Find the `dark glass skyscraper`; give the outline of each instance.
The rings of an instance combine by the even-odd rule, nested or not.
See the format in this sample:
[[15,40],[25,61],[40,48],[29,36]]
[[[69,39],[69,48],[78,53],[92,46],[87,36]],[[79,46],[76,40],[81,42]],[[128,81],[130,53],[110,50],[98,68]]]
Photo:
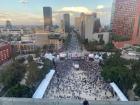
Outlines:
[[6,23],[6,29],[12,29],[12,26],[11,21],[7,20]]
[[50,30],[50,29],[52,25],[52,8],[50,7],[43,7],[44,21],[44,30]]
[[70,30],[70,15],[68,14],[64,14],[64,26],[65,32],[69,32]]

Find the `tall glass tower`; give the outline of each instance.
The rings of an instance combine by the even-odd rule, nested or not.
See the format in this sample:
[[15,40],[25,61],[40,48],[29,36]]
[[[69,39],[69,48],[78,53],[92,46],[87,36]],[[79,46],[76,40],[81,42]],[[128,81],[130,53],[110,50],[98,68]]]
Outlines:
[[44,30],[50,30],[50,29],[52,25],[52,8],[50,7],[43,7],[43,11],[44,19]]
[[64,14],[64,26],[65,32],[69,32],[70,30],[70,15],[68,14]]

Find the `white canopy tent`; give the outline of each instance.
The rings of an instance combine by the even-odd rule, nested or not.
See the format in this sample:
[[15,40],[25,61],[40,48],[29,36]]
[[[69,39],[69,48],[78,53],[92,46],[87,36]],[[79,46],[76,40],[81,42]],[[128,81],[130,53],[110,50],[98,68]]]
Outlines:
[[49,70],[51,71],[47,74],[46,75],[46,76],[42,81],[33,95],[32,98],[37,98],[42,99],[47,88],[55,72],[55,70]]
[[136,53],[132,52],[128,52],[128,55],[132,56],[136,56]]
[[90,58],[94,58],[94,54],[89,54],[88,57]]
[[99,55],[96,54],[95,57],[95,59],[99,59]]
[[100,55],[99,60],[103,60],[102,55],[101,57]]
[[79,69],[79,64],[73,64],[73,65],[75,69]]
[[60,53],[59,56],[61,58],[65,58],[67,56],[66,53]]
[[55,57],[50,53],[46,53],[44,56],[46,58],[52,61]]
[[113,81],[112,83],[110,83],[111,86],[116,93],[120,100],[123,101],[128,101],[128,99],[126,97],[118,87]]

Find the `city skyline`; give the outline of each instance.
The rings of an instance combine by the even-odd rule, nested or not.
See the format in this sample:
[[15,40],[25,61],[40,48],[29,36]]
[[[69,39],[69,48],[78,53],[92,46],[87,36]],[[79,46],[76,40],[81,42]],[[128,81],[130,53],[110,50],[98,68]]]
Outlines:
[[[112,5],[112,1],[114,0],[106,0],[102,1],[94,0],[87,0],[89,1],[79,0],[75,1],[71,0],[56,0],[58,1],[50,0],[45,0],[47,1],[42,0],[38,1],[34,0],[12,0],[14,1],[8,0],[4,0],[6,1],[1,1],[0,14],[0,24],[3,25],[4,25],[6,20],[8,20],[12,21],[12,24],[18,24],[29,25],[36,24],[43,25],[43,16],[42,9],[45,5],[46,6],[52,7],[53,13],[53,23],[56,24],[60,23],[60,19],[61,19],[63,14],[66,13],[70,13],[72,22],[73,22],[73,17],[74,17],[80,14],[79,13],[83,12],[88,13],[97,12],[99,17],[101,18],[101,23],[104,24],[109,24],[110,22],[111,11]],[[7,4],[8,2],[8,6]],[[59,19],[59,23],[58,21]]]

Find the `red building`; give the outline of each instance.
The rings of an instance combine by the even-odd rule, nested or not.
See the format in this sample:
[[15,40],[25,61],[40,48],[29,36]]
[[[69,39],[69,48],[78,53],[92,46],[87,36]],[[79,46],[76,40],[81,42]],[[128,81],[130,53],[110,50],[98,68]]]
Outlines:
[[114,7],[114,11],[112,12],[115,12],[111,14],[113,14],[112,25],[112,29],[113,33],[115,33],[117,35],[124,35],[131,36],[133,33],[134,20],[136,15],[136,0],[115,0]]
[[0,64],[1,64],[10,59],[11,57],[12,50],[11,49],[11,45],[7,43],[2,42],[1,44],[0,42]]
[[140,0],[137,0],[136,13],[135,21],[133,34],[132,39],[133,42],[136,43],[140,43]]
[[[117,35],[125,35],[130,37],[131,39],[130,41],[120,42],[121,46],[123,46],[125,44],[139,44],[140,42],[140,0],[115,0],[114,4],[114,8],[113,9],[115,10],[112,10],[112,20],[111,24],[112,28],[112,32],[116,34]],[[118,47],[120,46],[118,41],[117,44],[114,44]]]

